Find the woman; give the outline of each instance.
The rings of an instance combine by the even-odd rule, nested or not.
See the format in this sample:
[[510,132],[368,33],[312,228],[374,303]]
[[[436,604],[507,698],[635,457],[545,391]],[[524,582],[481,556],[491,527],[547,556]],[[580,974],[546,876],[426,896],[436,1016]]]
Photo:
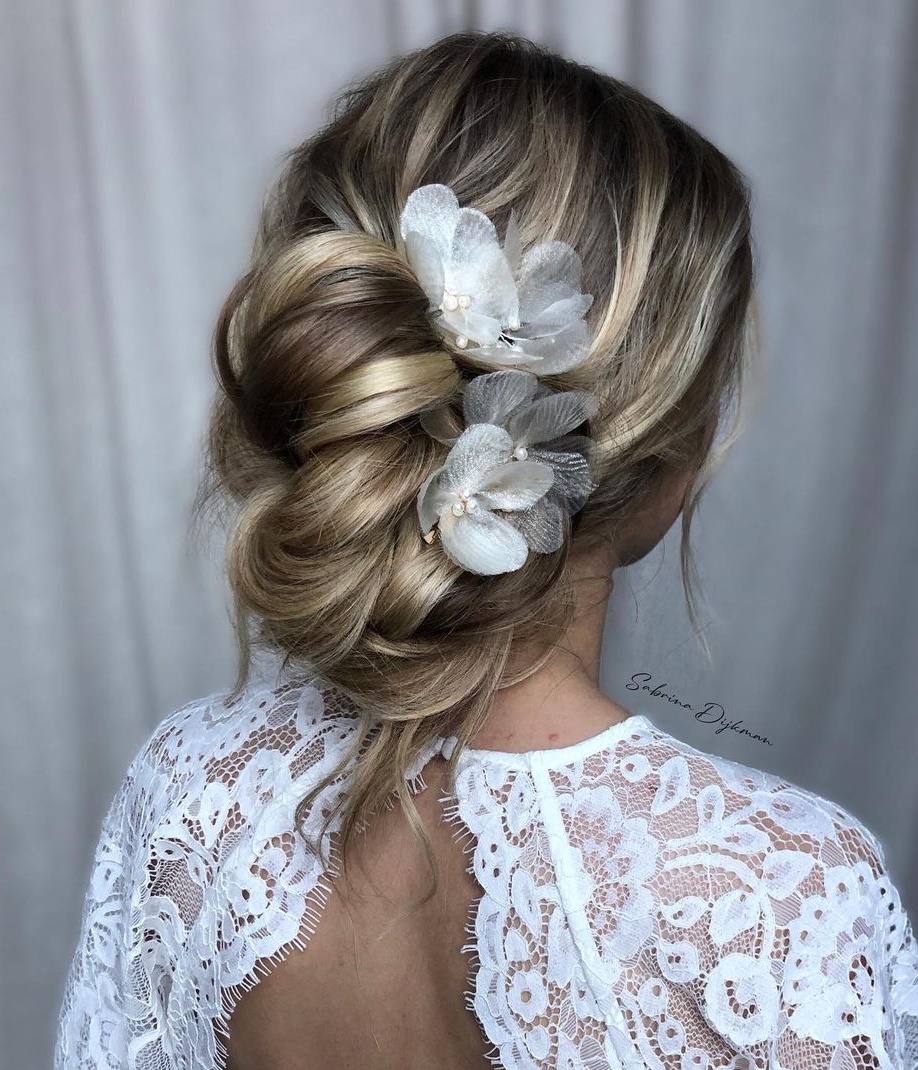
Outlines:
[[[910,926],[874,835],[849,812],[780,778],[698,751],[600,693],[596,678],[612,572],[644,557],[683,513],[682,572],[693,618],[688,533],[717,429],[742,383],[754,294],[748,189],[738,169],[696,131],[627,85],[512,36],[462,34],[400,58],[344,94],[329,126],[292,152],[265,206],[251,265],[226,300],[214,337],[219,389],[209,436],[212,478],[200,500],[235,502],[228,557],[242,657],[235,689],[194,702],[166,718],[134,760],[105,820],[61,1017],[56,1066],[173,1068],[514,1067],[901,1067],[918,1065],[918,962]],[[258,678],[249,657],[255,646],[284,654],[279,678]]]

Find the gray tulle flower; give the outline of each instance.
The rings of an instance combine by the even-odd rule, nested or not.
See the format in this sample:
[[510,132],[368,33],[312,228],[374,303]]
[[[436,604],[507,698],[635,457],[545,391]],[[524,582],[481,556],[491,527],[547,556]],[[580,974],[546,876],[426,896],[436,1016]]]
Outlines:
[[493,509],[510,511],[530,509],[552,485],[553,472],[550,466],[533,461],[512,459],[512,440],[507,431],[490,423],[475,423],[465,429],[456,440],[444,464],[429,475],[419,491],[417,505],[421,531],[427,533],[436,523],[444,550],[455,562],[468,570],[481,574],[495,574],[515,570],[525,562],[529,549],[524,533],[506,520],[494,514]]
[[[557,550],[563,543],[565,527],[564,514],[571,515],[580,509],[595,486],[589,464],[591,445],[589,437],[570,433],[597,411],[594,396],[580,391],[557,392],[540,384],[534,374],[519,370],[504,370],[478,375],[467,383],[463,395],[463,430],[459,429],[451,407],[447,406],[428,411],[421,416],[421,425],[430,436],[453,447],[446,465],[459,463],[484,475],[497,463],[526,466],[535,463],[552,471],[552,480],[530,502],[495,507],[512,509],[503,521],[521,536],[527,548],[543,553]],[[420,515],[423,532],[434,524],[429,511]],[[454,461],[452,456],[462,442],[461,462]],[[473,428],[493,428],[486,434],[481,431],[469,436]],[[422,491],[433,481],[434,472]],[[499,453],[490,452],[499,445]],[[514,543],[519,557],[519,543]]]

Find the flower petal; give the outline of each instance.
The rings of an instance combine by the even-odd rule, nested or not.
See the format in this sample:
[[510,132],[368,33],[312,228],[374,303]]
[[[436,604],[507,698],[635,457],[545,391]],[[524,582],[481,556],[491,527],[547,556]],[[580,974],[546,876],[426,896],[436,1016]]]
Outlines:
[[437,250],[443,263],[449,259],[454,235],[460,211],[458,199],[449,187],[441,184],[429,184],[415,189],[407,199],[400,218],[400,231],[403,239],[407,241],[407,235],[413,232],[423,236],[431,241]]
[[569,513],[576,513],[583,505],[596,486],[586,459],[579,452],[563,452],[534,448],[529,451],[528,458],[550,466],[554,474],[552,493],[562,500]]
[[481,504],[490,509],[519,510],[527,508],[545,494],[553,484],[554,476],[552,468],[546,464],[527,460],[507,462],[499,465],[490,471],[474,495]]
[[407,260],[414,271],[429,300],[431,309],[439,308],[443,298],[445,277],[441,252],[430,238],[412,230],[405,239]]
[[497,231],[489,217],[479,210],[469,207],[463,207],[458,212],[451,250],[451,261],[460,265],[474,261],[482,251],[500,248]]
[[452,445],[458,438],[463,428],[462,422],[449,404],[444,404],[420,413],[419,422],[423,430],[431,437],[445,444]]
[[510,214],[505,234],[503,250],[512,274],[516,277],[520,268],[522,256],[521,238],[515,210],[511,208]]
[[589,294],[578,293],[556,301],[549,305],[530,320],[523,323],[522,327],[513,334],[526,338],[541,337],[546,335],[557,334],[585,315],[593,305],[593,297]]
[[507,345],[502,344],[483,346],[462,354],[464,358],[477,365],[500,370],[518,367],[522,370],[531,369],[536,372],[541,366],[542,358],[538,356],[530,356],[518,349]]
[[594,396],[582,391],[565,391],[553,393],[537,399],[512,414],[507,423],[507,429],[516,445],[525,445],[548,442],[576,428],[596,412],[598,404]]
[[566,527],[564,513],[557,503],[549,495],[539,500],[526,510],[508,514],[507,521],[520,531],[528,546],[537,552],[544,553],[554,552],[563,545]]
[[472,298],[472,312],[498,319],[503,326],[518,314],[517,287],[503,251],[500,247],[495,227],[486,215],[474,209],[464,208],[460,212],[453,238],[451,252],[446,262],[447,286],[459,294],[467,294]]
[[580,257],[571,246],[559,241],[552,241],[534,246],[523,255],[517,280],[519,295],[519,318],[524,323],[528,323],[557,301],[575,296],[579,293],[582,268]]
[[589,356],[591,338],[588,326],[584,320],[578,320],[556,335],[531,339],[522,339],[517,342],[517,350],[530,357],[541,358],[532,366],[540,375],[561,373],[579,364]]
[[504,425],[506,420],[515,409],[531,401],[539,382],[532,373],[520,370],[504,370],[478,375],[468,382],[464,390],[463,407],[465,423],[489,423]]
[[445,491],[437,478],[444,472],[444,466],[435,469],[423,482],[417,496],[417,511],[422,534],[426,534],[437,522],[440,515],[454,499],[452,495]]
[[525,564],[528,554],[528,547],[522,534],[512,525],[487,510],[480,510],[472,513],[464,512],[457,517],[447,509],[440,521],[440,540],[446,555],[462,567],[477,574],[491,575],[513,571]]
[[450,312],[443,313],[443,319],[456,335],[463,335],[471,341],[481,345],[494,345],[501,336],[501,324],[500,319],[472,310],[458,309]]
[[458,492],[466,488],[475,494],[492,468],[510,459],[513,442],[506,430],[490,423],[477,423],[465,428],[448,454],[441,483],[446,491]]

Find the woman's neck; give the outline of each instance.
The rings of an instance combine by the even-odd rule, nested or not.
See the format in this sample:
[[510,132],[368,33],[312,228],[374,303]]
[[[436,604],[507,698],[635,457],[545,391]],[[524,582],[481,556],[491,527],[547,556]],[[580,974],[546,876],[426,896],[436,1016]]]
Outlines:
[[[469,743],[474,748],[516,751],[562,747],[589,737],[630,716],[631,712],[604,695],[598,685],[603,635],[609,599],[613,588],[611,560],[606,552],[598,551],[572,564],[577,605],[574,618],[551,657],[538,671],[526,679],[500,689],[493,698],[485,723]],[[522,659],[525,653],[520,651],[513,656]]]

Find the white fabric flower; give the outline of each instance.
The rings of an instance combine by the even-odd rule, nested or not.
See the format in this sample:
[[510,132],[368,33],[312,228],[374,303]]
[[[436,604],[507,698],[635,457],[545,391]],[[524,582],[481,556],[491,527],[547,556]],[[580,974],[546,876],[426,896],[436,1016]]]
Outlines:
[[418,188],[408,198],[400,220],[400,227],[408,259],[429,299],[431,307],[441,313],[442,321],[457,337],[457,343],[462,347],[470,342],[493,345],[498,342],[505,322],[518,316],[516,286],[508,263],[499,242],[496,230],[486,215],[472,208],[461,208],[453,191],[445,185],[434,184]]
[[[569,433],[595,413],[598,404],[592,395],[581,391],[558,392],[540,384],[533,373],[520,370],[502,370],[477,376],[466,384],[463,397],[464,425],[489,424],[503,428],[509,437],[510,454],[519,461],[535,461],[550,467],[555,475],[549,492],[508,517],[507,521],[523,535],[528,546],[538,552],[552,552],[561,546],[564,536],[564,513],[572,514],[580,509],[595,486],[588,462],[591,440],[585,436]],[[449,405],[425,412],[421,418],[422,427],[437,440],[452,445],[458,440],[459,432]]]
[[451,559],[469,571],[489,575],[512,571],[522,566],[528,555],[528,545],[522,533],[508,521],[494,514],[491,509],[514,511],[529,507],[550,489],[553,479],[552,467],[537,462],[512,459],[512,440],[506,430],[490,423],[477,423],[466,428],[457,439],[444,464],[428,475],[418,494],[417,507],[422,532],[427,533],[436,523],[444,550]]
[[477,209],[461,208],[453,190],[440,183],[418,187],[408,198],[399,223],[407,257],[439,320],[461,350],[471,346],[470,356],[487,366],[532,368],[542,374],[560,373],[582,362],[589,350],[589,331],[583,318],[592,304],[592,296],[580,291],[582,264],[575,250],[559,240],[540,244],[522,253],[516,217],[512,210],[503,249],[492,221]]

